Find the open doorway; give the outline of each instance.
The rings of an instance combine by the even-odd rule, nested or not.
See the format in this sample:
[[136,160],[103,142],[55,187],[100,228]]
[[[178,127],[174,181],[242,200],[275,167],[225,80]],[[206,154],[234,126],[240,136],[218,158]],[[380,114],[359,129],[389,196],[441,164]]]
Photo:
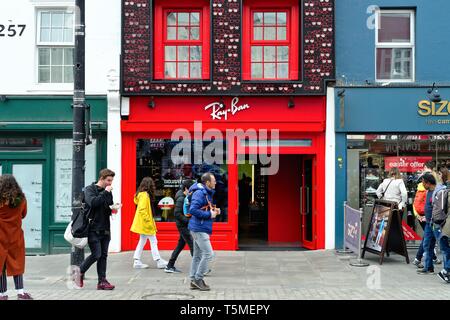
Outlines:
[[239,175],[239,188],[238,243],[239,249],[248,250],[293,249],[314,248],[315,228],[313,217],[315,198],[313,185],[314,181],[313,173],[314,157],[301,155],[280,155],[278,174],[267,176],[261,175],[261,163],[253,164],[247,163],[239,165],[238,171]]

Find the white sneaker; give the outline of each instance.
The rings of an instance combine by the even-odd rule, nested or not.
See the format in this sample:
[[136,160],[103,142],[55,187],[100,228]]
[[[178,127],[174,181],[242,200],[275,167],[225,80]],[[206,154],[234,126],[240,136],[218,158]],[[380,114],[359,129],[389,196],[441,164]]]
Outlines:
[[157,268],[160,269],[165,269],[168,263],[167,261],[161,258],[158,260],[157,261]]
[[149,266],[145,264],[144,264],[139,260],[135,260],[133,266],[133,268],[138,269],[144,269],[149,268]]

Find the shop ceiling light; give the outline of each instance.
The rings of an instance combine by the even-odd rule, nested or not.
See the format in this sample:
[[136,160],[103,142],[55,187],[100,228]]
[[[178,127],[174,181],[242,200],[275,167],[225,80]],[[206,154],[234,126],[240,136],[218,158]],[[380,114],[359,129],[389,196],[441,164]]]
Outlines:
[[438,103],[442,101],[439,91],[436,88],[435,84],[434,82],[432,88],[427,90],[428,96],[428,98],[431,102]]

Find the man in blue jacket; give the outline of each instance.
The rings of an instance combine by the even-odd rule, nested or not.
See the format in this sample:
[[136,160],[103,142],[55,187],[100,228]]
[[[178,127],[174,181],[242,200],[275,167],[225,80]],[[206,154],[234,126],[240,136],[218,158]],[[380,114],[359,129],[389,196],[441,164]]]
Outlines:
[[203,280],[204,274],[209,270],[208,263],[212,260],[213,252],[209,237],[212,233],[212,224],[215,217],[220,214],[220,209],[216,208],[212,203],[212,199],[216,183],[216,180],[213,174],[208,172],[202,175],[201,179],[202,183],[197,183],[190,187],[189,192],[192,192],[189,212],[192,216],[189,222],[189,226],[193,240],[194,249],[190,275],[191,280],[190,289],[198,289],[202,291],[207,291],[211,289]]

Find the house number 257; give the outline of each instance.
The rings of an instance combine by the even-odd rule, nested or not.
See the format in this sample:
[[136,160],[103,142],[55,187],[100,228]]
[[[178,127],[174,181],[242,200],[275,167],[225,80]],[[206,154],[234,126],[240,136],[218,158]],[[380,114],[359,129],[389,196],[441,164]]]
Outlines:
[[11,37],[22,36],[23,33],[26,27],[26,25],[6,25],[0,24],[0,37],[4,37],[6,36]]

